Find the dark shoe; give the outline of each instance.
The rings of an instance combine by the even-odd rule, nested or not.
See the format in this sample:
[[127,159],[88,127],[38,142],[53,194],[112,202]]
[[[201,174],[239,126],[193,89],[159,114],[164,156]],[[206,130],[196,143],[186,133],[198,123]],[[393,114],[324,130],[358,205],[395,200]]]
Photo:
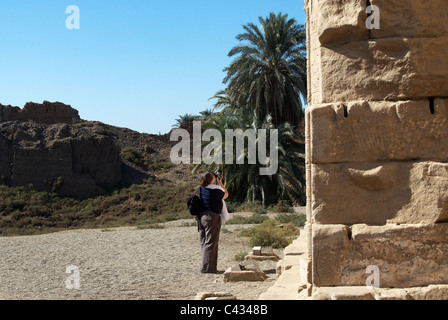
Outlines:
[[219,272],[217,271],[208,271],[200,270],[201,273],[206,274],[216,274]]

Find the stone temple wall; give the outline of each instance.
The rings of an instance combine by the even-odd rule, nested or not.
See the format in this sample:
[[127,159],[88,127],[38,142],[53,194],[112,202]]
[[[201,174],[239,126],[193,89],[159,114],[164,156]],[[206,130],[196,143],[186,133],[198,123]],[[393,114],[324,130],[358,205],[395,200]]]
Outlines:
[[[306,114],[308,212],[309,256],[308,281],[314,288],[325,287],[365,286],[372,265],[379,274],[379,288],[405,288],[444,284],[448,283],[448,0],[306,0],[308,52],[309,104]],[[367,7],[373,5],[379,9],[380,29],[370,29],[365,25],[368,18]]]

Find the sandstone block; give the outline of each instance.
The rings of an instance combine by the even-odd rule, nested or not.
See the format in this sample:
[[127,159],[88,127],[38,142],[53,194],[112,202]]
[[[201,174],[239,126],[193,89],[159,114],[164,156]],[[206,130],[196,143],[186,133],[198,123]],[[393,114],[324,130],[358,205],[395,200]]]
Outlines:
[[312,275],[311,271],[312,269],[311,260],[307,259],[307,258],[302,256],[300,260],[300,267],[299,265],[300,271],[300,281],[303,283],[310,283],[312,282],[312,278],[311,275]]
[[448,26],[446,22],[448,16],[446,10],[441,9],[446,5],[445,0],[418,0],[400,1],[380,0],[370,0],[369,5],[377,6],[379,10],[380,29],[367,29],[366,22],[368,15],[366,11],[368,5],[366,1],[352,0],[310,0],[305,2],[305,7],[312,32],[316,33],[319,43],[324,46],[336,42],[342,43],[352,41],[363,40],[371,38],[377,39],[381,38],[400,37],[418,38],[425,37],[431,38],[448,35]]
[[241,270],[241,268],[237,265],[238,266],[233,266],[227,269],[224,273],[224,282],[230,282],[251,281],[249,282],[256,281],[263,281],[267,279],[267,276],[263,271],[259,270]]
[[299,267],[295,266],[283,272],[273,286],[269,288],[266,292],[261,294],[259,298],[261,300],[295,300],[299,299],[299,292],[304,291],[303,293],[305,294],[307,290],[304,290],[307,288],[306,283],[302,283],[300,280],[300,272]]
[[387,223],[406,223],[410,224],[423,223],[428,224],[448,221],[448,199],[446,192],[448,185],[448,164],[444,163],[422,161],[418,162],[357,163],[335,164],[312,165],[312,218],[314,223],[329,224],[346,224],[365,223],[375,225],[381,225]]
[[371,4],[377,6],[380,11],[380,29],[371,29],[371,38],[404,37],[411,37],[415,38],[422,37],[436,37],[448,35],[448,25],[446,22],[448,18],[447,11],[442,8],[446,7],[446,0],[433,0],[429,1],[425,0],[392,1],[388,0],[370,0]]
[[448,230],[448,224],[442,223],[431,225],[395,225],[391,224],[383,226],[353,225],[350,230],[347,226],[335,225],[313,225],[313,283],[317,286],[366,286],[366,282],[369,275],[366,271],[368,266],[377,266],[379,271],[379,288],[405,288],[417,286],[427,286],[433,284],[448,284],[448,240],[445,235]]
[[312,300],[375,300],[375,296],[374,292],[370,289],[365,287],[356,287],[350,286],[352,287],[326,287],[316,288],[312,295]]
[[226,292],[199,292],[194,299],[195,300],[237,300],[237,299],[233,294]]
[[245,257],[245,260],[260,261],[260,262],[265,261],[279,261],[280,259],[280,257],[274,253],[271,255],[256,255],[250,254]]
[[313,244],[312,247],[312,253],[313,257],[312,262],[312,283],[317,286],[331,286],[341,282],[342,270],[344,264],[343,257],[347,257],[348,254],[344,252],[349,248],[347,227],[343,225],[323,225],[313,224],[312,237]]
[[[315,89],[312,104],[320,103],[343,102],[362,100],[401,100],[448,96],[448,61],[446,57],[448,53],[448,36],[434,38],[391,38],[372,40],[363,40],[330,47],[321,47],[320,61],[310,63],[320,63],[320,89]],[[311,74],[311,82],[316,81]]]
[[369,31],[365,26],[367,16],[366,9],[366,2],[357,0],[314,0],[310,2],[308,15],[312,25],[312,29],[317,33],[320,44],[324,45],[328,43],[341,41],[345,42],[369,38]]
[[[448,280],[448,197],[445,192],[448,188],[448,86],[448,43],[447,4],[445,0],[413,0],[405,1],[371,0],[367,1],[345,0],[305,0],[305,9],[307,14],[308,94],[309,107],[306,112],[306,131],[307,219],[311,224],[307,251],[303,255],[303,277],[316,289],[312,297],[337,300],[364,299],[435,299],[447,296]],[[379,7],[380,29],[368,30],[366,9],[370,4]],[[370,288],[366,286],[370,274],[367,270],[377,271],[379,288]]]
[[448,285],[432,285],[422,288],[412,288],[408,290],[413,299],[418,300],[448,300]]
[[323,287],[315,288],[312,297],[313,300],[372,300],[372,299],[379,300],[448,300],[448,285],[430,285],[425,287],[402,288],[392,289],[388,288],[380,289],[371,289],[364,287]]
[[310,144],[309,151],[312,163],[366,162],[381,161],[402,161],[420,159],[430,159],[438,161],[446,161],[448,157],[448,146],[445,142],[448,138],[448,99],[422,100],[413,101],[353,102],[345,104],[327,104],[309,107]]

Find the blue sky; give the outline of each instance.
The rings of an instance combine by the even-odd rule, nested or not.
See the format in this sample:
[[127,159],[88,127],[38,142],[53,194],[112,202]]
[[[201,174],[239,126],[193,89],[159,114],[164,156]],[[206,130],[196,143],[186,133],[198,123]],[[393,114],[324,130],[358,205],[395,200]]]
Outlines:
[[[71,105],[79,111],[81,119],[98,121],[143,132],[156,134],[169,132],[179,115],[187,113],[196,114],[214,105],[208,99],[225,86],[222,82],[225,75],[222,70],[232,62],[227,53],[237,44],[236,35],[243,31],[242,26],[250,22],[257,23],[259,15],[265,17],[271,12],[286,13],[301,24],[305,24],[304,0],[178,0],[164,1],[142,0],[38,0],[5,0],[0,2],[0,104],[24,107],[25,102],[59,101]],[[66,8],[70,5],[77,5],[80,11],[80,30],[70,30],[66,29]]]

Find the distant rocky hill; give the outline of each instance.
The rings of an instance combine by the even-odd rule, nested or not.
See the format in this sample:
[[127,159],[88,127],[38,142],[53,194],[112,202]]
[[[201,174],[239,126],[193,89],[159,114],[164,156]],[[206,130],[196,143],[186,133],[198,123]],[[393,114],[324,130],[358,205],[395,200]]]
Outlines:
[[77,110],[73,109],[72,107],[59,102],[52,103],[45,100],[42,104],[32,103],[33,102],[26,103],[23,109],[17,107],[0,105],[0,123],[10,121],[19,121],[23,122],[34,121],[39,123],[48,124],[64,123],[71,124],[81,121]]
[[51,103],[46,101],[41,104],[27,103],[23,109],[16,107],[0,105],[0,184],[11,186],[28,186],[32,184],[35,189],[42,191],[53,191],[61,195],[79,198],[90,197],[105,194],[114,189],[135,183],[141,183],[153,173],[123,159],[120,154],[122,148],[132,148],[145,157],[154,157],[169,160],[169,153],[172,144],[169,140],[169,135],[158,135],[142,134],[128,129],[111,126],[98,122],[83,121],[79,116],[78,111],[69,106],[59,102]]

